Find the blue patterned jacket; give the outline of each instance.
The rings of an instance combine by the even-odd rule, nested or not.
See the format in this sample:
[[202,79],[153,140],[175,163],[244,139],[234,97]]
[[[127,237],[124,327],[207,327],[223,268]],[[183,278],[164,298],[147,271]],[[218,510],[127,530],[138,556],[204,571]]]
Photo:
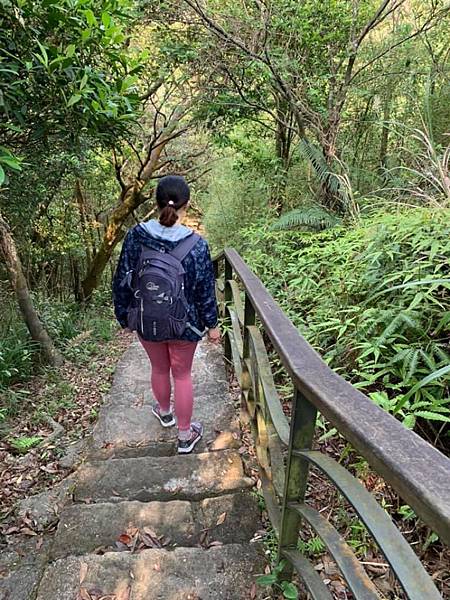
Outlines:
[[[138,225],[132,228],[125,237],[113,281],[113,298],[116,317],[122,327],[127,327],[127,311],[132,299],[132,291],[126,280],[127,273],[135,268],[143,245],[159,251],[162,245],[166,250],[170,251],[183,239],[193,232],[182,225],[176,225],[170,228],[162,226],[156,221],[152,220]],[[218,316],[215,292],[215,280],[213,267],[207,242],[202,237],[182,262],[185,272],[185,293],[187,302],[189,306],[189,323],[200,332],[217,326]],[[180,339],[192,341],[199,341],[202,337],[188,327]]]

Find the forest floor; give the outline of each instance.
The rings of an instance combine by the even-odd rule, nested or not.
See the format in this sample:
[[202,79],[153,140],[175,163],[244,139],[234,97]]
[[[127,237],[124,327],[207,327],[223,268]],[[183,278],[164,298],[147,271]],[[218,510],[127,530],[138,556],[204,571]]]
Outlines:
[[[118,331],[110,341],[98,345],[98,352],[77,362],[66,362],[61,369],[47,370],[25,383],[14,386],[9,393],[17,399],[16,415],[5,423],[0,446],[0,506],[0,545],[13,535],[36,537],[36,543],[38,547],[43,528],[25,516],[19,516],[17,509],[22,501],[56,485],[70,474],[77,463],[83,440],[91,432],[104,396],[109,389],[117,360],[131,341],[132,336]],[[83,346],[83,334],[73,341],[73,346]],[[36,447],[28,447],[35,442]]]

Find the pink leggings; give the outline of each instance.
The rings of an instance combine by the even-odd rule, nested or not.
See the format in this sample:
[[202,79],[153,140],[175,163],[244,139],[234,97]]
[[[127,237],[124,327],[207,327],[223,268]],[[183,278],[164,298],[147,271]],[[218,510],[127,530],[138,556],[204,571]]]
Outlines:
[[163,342],[154,342],[146,341],[139,338],[150,360],[151,366],[151,382],[153,393],[163,412],[170,412],[170,401],[171,391],[170,370],[174,380],[175,412],[179,431],[185,431],[190,429],[193,406],[193,389],[191,373],[192,365],[197,343],[188,341],[178,340]]

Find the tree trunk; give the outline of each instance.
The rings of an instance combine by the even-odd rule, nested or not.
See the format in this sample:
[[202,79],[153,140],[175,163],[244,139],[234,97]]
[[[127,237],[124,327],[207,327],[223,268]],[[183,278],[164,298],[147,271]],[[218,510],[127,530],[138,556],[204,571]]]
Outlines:
[[86,202],[81,185],[80,179],[77,179],[75,185],[75,197],[77,202],[80,218],[80,224],[82,232],[82,235],[85,247],[86,258],[88,267],[91,264],[93,255],[92,240],[89,234],[88,220],[87,215]]
[[7,224],[0,214],[0,253],[4,258],[10,281],[16,295],[20,311],[30,333],[32,339],[40,344],[42,354],[46,362],[53,366],[58,366],[62,364],[63,360],[44,327],[34,307],[23,271],[20,259],[18,255],[14,240]]
[[355,140],[353,154],[351,160],[352,167],[357,166],[359,156],[358,156],[361,143],[368,130],[367,119],[373,104],[374,96],[370,96],[367,100],[365,106],[362,116],[358,121],[355,132],[351,139]]
[[279,164],[279,169],[278,176],[275,180],[270,195],[270,201],[278,216],[282,213],[284,206],[285,193],[287,185],[287,178],[290,164],[292,140],[293,136],[292,131],[292,112],[284,99],[278,100],[277,113],[278,119],[276,125],[277,127],[275,139],[275,149]]
[[343,204],[343,198],[336,181],[332,174],[336,165],[336,159],[339,159],[336,142],[340,124],[340,113],[337,111],[332,111],[329,119],[328,126],[324,132],[321,146],[324,159],[327,166],[328,173],[321,181],[322,201],[325,206],[333,212],[341,213],[345,212],[345,208]]
[[82,302],[82,294],[81,283],[80,272],[79,268],[78,263],[75,257],[71,258],[72,275],[73,287],[73,291],[74,297],[77,302]]
[[388,90],[383,109],[383,123],[381,135],[379,158],[380,171],[384,173],[387,167],[388,146],[389,138],[389,124],[391,112],[392,86],[387,88]]
[[110,260],[114,249],[121,239],[123,225],[132,212],[147,200],[142,193],[143,189],[150,179],[157,167],[162,152],[167,143],[172,139],[174,131],[183,113],[182,109],[174,114],[172,122],[168,124],[158,139],[157,143],[150,152],[144,165],[141,169],[140,174],[131,185],[127,186],[120,195],[120,203],[111,213],[100,245],[89,267],[85,278],[82,283],[83,297],[85,301],[89,300],[93,292],[98,286],[105,268]]

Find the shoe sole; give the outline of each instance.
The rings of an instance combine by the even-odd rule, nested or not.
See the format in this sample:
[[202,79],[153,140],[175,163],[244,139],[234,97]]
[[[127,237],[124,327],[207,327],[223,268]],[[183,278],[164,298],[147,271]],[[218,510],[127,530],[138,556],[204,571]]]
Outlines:
[[202,439],[203,435],[203,431],[202,434],[197,437],[192,443],[189,447],[185,448],[178,448],[178,454],[187,454],[192,452],[198,442]]
[[166,423],[162,420],[160,415],[153,409],[152,408],[152,413],[159,421],[162,426],[162,427],[166,428],[174,426],[176,422],[174,418],[172,416],[172,421],[171,421],[168,423]]

